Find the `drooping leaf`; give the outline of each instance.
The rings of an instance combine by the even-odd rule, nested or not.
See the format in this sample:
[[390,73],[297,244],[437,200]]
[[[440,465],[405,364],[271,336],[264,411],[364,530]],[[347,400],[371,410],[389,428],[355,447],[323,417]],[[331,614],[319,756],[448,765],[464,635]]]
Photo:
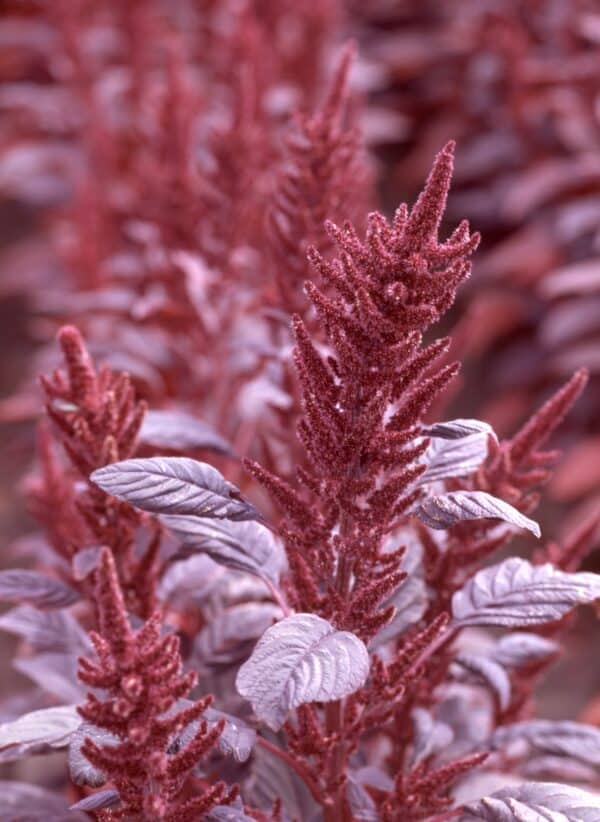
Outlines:
[[597,779],[597,769],[582,762],[568,757],[548,755],[530,755],[521,765],[519,769],[524,777],[541,781],[556,780],[569,783],[595,783]]
[[455,625],[495,625],[511,627],[522,627],[550,622],[561,618],[579,604],[589,603],[600,597],[600,575],[585,572],[569,573],[559,571],[549,564],[535,566],[521,558],[513,557],[493,566],[481,570],[452,596],[452,612]]
[[460,822],[547,822],[597,822],[600,818],[600,794],[591,793],[571,786],[554,783],[528,782],[520,785],[504,788],[491,795],[470,803],[466,806],[464,815],[460,817]]
[[239,796],[234,801],[227,805],[220,805],[215,807],[204,816],[205,822],[253,822],[253,817],[250,817],[244,813],[243,801]]
[[445,529],[461,521],[483,519],[499,519],[517,527],[528,530],[538,538],[542,535],[538,524],[507,503],[485,492],[477,491],[456,491],[434,496],[426,497],[421,501],[416,513],[425,524],[432,528]]
[[33,607],[26,605],[20,605],[4,613],[0,618],[0,629],[17,635],[24,639],[33,649],[41,651],[57,651],[69,653],[83,653],[88,651],[91,646],[86,634],[72,614],[65,610],[58,610],[51,612],[43,612]]
[[70,739],[67,759],[70,777],[75,784],[93,787],[100,787],[107,781],[103,772],[95,766],[82,754],[81,749],[86,738],[91,738],[97,745],[116,745],[120,742],[117,737],[109,732],[90,723],[82,722],[80,717],[80,724]]
[[0,601],[16,601],[33,605],[41,609],[52,609],[68,607],[79,600],[80,596],[74,589],[57,579],[35,571],[15,569],[0,571]]
[[284,722],[290,710],[303,704],[318,701],[332,701],[352,693],[363,685],[369,673],[369,659],[367,649],[361,640],[349,632],[337,631],[325,620],[315,615],[300,613],[287,617],[268,629],[259,641],[250,658],[241,666],[236,679],[237,691],[250,702],[258,718],[277,731]]
[[65,703],[80,703],[85,696],[85,689],[77,679],[78,655],[70,653],[61,653],[47,652],[28,658],[16,659],[13,663],[14,668],[29,678],[44,691],[51,694]]
[[457,665],[464,669],[483,681],[495,695],[502,710],[506,709],[510,703],[511,695],[511,687],[510,680],[504,668],[498,663],[482,655],[476,654],[469,654],[463,653],[456,657],[454,661]]
[[488,433],[477,433],[461,438],[433,439],[422,458],[427,469],[418,477],[418,485],[424,485],[436,481],[449,478],[467,476],[474,473],[486,459],[488,452]]
[[536,663],[559,652],[560,646],[554,641],[536,634],[524,632],[514,632],[501,637],[495,645],[491,653],[492,657],[503,666],[510,668],[517,668]]
[[600,281],[600,262],[597,257],[567,265],[552,272],[545,276],[541,288],[545,297],[560,297],[568,294],[583,295],[597,294]]
[[472,753],[475,749],[480,750],[487,744],[495,726],[495,720],[493,708],[491,701],[482,691],[466,683],[454,682],[445,686],[443,699],[437,707],[435,715],[437,720],[450,726],[454,734],[454,738],[451,751],[453,756],[460,756]]
[[261,576],[275,582],[285,562],[285,558],[281,544],[266,527],[256,522],[239,522],[210,520],[192,516],[164,516],[160,519],[180,538],[188,549],[205,552],[216,562],[226,566]]
[[483,421],[475,419],[456,419],[437,423],[422,429],[422,434],[428,437],[446,439],[451,440],[464,438],[476,434],[482,433],[486,435],[490,435],[497,439],[496,435],[491,425]]
[[[206,721],[210,729],[220,721],[224,720],[223,730],[216,744],[219,751],[222,755],[231,757],[241,763],[247,761],[251,755],[256,743],[256,731],[239,718],[210,707],[205,710],[202,718]],[[175,753],[185,748],[197,732],[201,719],[189,724],[177,737],[173,743],[172,752]],[[182,699],[177,702],[177,710],[193,705],[192,701]]]
[[370,643],[370,647],[377,648],[382,644],[398,637],[412,625],[419,621],[426,611],[428,604],[427,590],[425,582],[421,576],[414,574],[407,577],[401,584],[399,588],[386,603],[394,605],[396,612],[392,620],[379,631]]
[[89,817],[84,813],[70,810],[67,800],[59,794],[29,783],[1,780],[0,785],[0,819],[4,822],[89,822]]
[[393,605],[397,611],[391,621],[381,629],[369,643],[369,647],[375,649],[387,642],[398,637],[406,630],[420,620],[427,608],[428,604],[427,587],[424,580],[424,572],[422,560],[422,547],[415,534],[414,529],[399,529],[389,536],[383,547],[384,552],[396,550],[400,545],[404,545],[406,549],[401,561],[401,570],[408,575],[397,589],[383,605]]
[[413,727],[413,747],[410,762],[411,769],[415,767],[425,759],[450,745],[454,737],[452,729],[446,723],[437,721],[428,710],[418,707],[412,710],[411,716]]
[[317,805],[302,779],[279,757],[257,745],[251,764],[251,774],[243,797],[253,806],[270,812],[275,801],[279,800],[282,804],[283,820],[287,822],[291,819],[302,820],[302,822],[322,822],[322,808]]
[[225,572],[224,568],[216,564],[209,556],[202,554],[196,554],[188,558],[170,563],[162,577],[158,587],[157,594],[161,600],[168,601],[182,597],[199,601],[210,593]]
[[0,721],[5,722],[10,722],[15,720],[27,713],[44,708],[48,706],[48,697],[38,688],[23,687],[18,692],[5,697],[0,704]]
[[393,791],[394,784],[394,780],[387,774],[383,768],[373,765],[367,765],[354,771],[353,775],[357,782],[363,785],[369,786],[379,791],[389,792]]
[[92,546],[82,549],[75,554],[72,559],[72,569],[74,578],[79,581],[85,579],[97,566],[101,552],[101,546]]
[[194,645],[194,649],[200,663],[210,664],[225,664],[244,658],[248,649],[248,643],[257,640],[268,627],[283,616],[280,608],[272,603],[264,602],[247,602],[226,609],[216,615],[198,634]]
[[128,502],[139,509],[156,514],[175,514],[241,521],[258,519],[260,515],[252,505],[242,499],[239,490],[225,479],[218,470],[208,464],[184,457],[158,457],[146,459],[132,459],[107,465],[93,472],[90,478],[105,492]]
[[346,784],[346,797],[352,813],[352,819],[362,822],[379,822],[380,816],[375,802],[363,785],[358,782],[352,775],[349,775]]
[[172,409],[167,410],[150,410],[146,412],[139,434],[139,440],[143,443],[159,448],[163,448],[178,451],[185,451],[198,448],[209,449],[222,454],[231,454],[231,445],[208,424],[188,413]]
[[67,746],[71,737],[82,721],[74,705],[46,708],[26,714],[11,722],[0,724],[0,761],[13,761],[29,755],[46,753],[54,749],[58,749]]
[[248,760],[256,743],[256,731],[248,726],[245,722],[236,717],[209,707],[204,715],[210,728],[214,724],[223,719],[225,720],[225,724],[216,746],[222,755],[231,757],[240,763]]
[[[456,783],[451,792],[457,805],[461,806],[477,801],[498,791],[508,788],[519,788],[523,783],[523,777],[503,771],[483,769],[474,769],[466,774],[464,778]],[[461,816],[460,821],[464,822],[465,818]]]
[[111,788],[106,790],[98,791],[89,795],[70,806],[70,811],[84,811],[88,812],[110,808],[117,808],[121,803],[119,792]]
[[600,728],[576,721],[539,719],[520,722],[498,728],[494,733],[491,742],[493,748],[502,749],[514,743],[521,745],[525,743],[540,752],[574,758],[594,767],[600,767]]

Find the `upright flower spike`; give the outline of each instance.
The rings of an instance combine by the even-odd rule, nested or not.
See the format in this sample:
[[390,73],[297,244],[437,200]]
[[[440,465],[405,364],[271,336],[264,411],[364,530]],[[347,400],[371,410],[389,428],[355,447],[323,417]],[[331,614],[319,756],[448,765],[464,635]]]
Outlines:
[[[44,441],[44,475],[35,488],[37,510],[43,514],[57,551],[70,559],[82,549],[94,544],[108,545],[113,553],[129,609],[146,618],[153,611],[157,572],[157,558],[160,542],[158,530],[150,539],[145,552],[139,557],[134,551],[134,537],[141,520],[139,513],[105,494],[88,479],[95,469],[134,455],[137,437],[146,409],[146,404],[138,399],[128,375],[114,372],[106,367],[96,370],[79,331],[73,325],[60,328],[58,337],[65,363],[65,370],[57,370],[48,378],[44,376],[40,378],[47,400],[47,413],[53,425],[54,435],[66,453],[71,467],[67,471],[54,460],[51,474],[51,443]],[[70,511],[69,530],[56,535],[50,511],[43,511],[43,499],[51,500],[58,487],[62,488],[61,498]],[[75,478],[86,483],[85,491],[75,493]]]
[[559,456],[559,452],[542,450],[547,441],[563,420],[584,389],[588,379],[587,369],[581,369],[533,414],[513,437],[499,446],[492,445],[490,455],[480,470],[476,479],[479,487],[501,496],[527,513],[532,511],[538,501],[537,489],[551,478],[550,467]]
[[128,376],[116,373],[107,368],[96,371],[78,328],[71,326],[63,326],[57,336],[65,362],[65,371],[55,371],[49,379],[42,375],[40,379],[47,398],[47,413],[60,432],[60,438],[75,467],[85,476],[102,465],[130,457],[135,449],[136,438],[145,412],[146,404],[136,398],[134,389]]
[[[189,777],[201,758],[214,746],[222,731],[222,721],[209,729],[202,715],[211,702],[210,696],[177,711],[177,702],[187,695],[196,682],[195,673],[183,674],[178,637],[162,633],[160,613],[156,613],[139,629],[133,630],[130,625],[113,558],[108,549],[103,549],[96,576],[96,594],[99,617],[99,631],[90,634],[98,660],[80,659],[79,677],[88,686],[106,691],[104,700],[91,693],[79,710],[83,719],[117,738],[117,744],[99,744],[89,737],[83,742],[82,753],[94,767],[100,770],[119,793],[121,804],[116,810],[99,811],[99,819],[154,819],[166,822],[193,822],[217,804],[229,804],[237,795],[237,788],[227,790],[222,782],[200,786],[196,779],[193,789],[184,791]],[[186,747],[178,750],[175,741],[184,728],[198,721],[198,729]]]
[[[404,231],[404,239],[408,247],[413,246],[418,250],[425,242],[437,242],[437,235],[445,209],[452,176],[455,145],[455,141],[449,141],[436,158],[425,185],[407,219]],[[450,241],[458,240],[466,229],[462,223],[456,230]]]
[[[331,294],[308,282],[305,288],[327,335],[332,354],[325,360],[316,348],[302,319],[295,317],[293,323],[296,345],[294,359],[300,382],[304,414],[298,432],[308,460],[302,484],[319,491],[319,503],[305,503],[301,495],[255,465],[249,468],[284,507],[290,553],[301,550],[304,562],[292,564],[292,575],[305,593],[307,573],[325,590],[333,586],[346,604],[339,611],[336,598],[328,595],[323,600],[324,615],[369,637],[383,618],[376,612],[388,589],[373,584],[385,567],[387,579],[397,579],[398,558],[383,557],[380,548],[382,536],[393,520],[403,514],[416,496],[410,486],[423,469],[416,461],[427,445],[417,439],[420,421],[433,400],[453,376],[457,366],[436,364],[448,345],[445,340],[421,348],[422,333],[451,305],[459,283],[470,273],[468,258],[478,242],[478,235],[471,236],[463,223],[446,244],[436,238],[451,179],[453,144],[448,144],[437,157],[424,190],[412,211],[401,207],[391,225],[379,213],[370,214],[365,241],[360,240],[352,225],[327,225],[330,238],[339,248],[339,259],[327,260],[313,247],[310,256]],[[328,578],[328,568],[338,567],[336,584]],[[320,529],[303,527],[312,517],[313,523],[322,522]],[[298,593],[298,607],[306,605]]]
[[77,506],[77,496],[71,476],[66,473],[57,453],[58,449],[48,423],[45,419],[39,426],[37,436],[38,469],[35,475],[27,479],[25,487],[26,491],[28,510],[41,525],[54,552],[65,559],[70,560],[77,546],[85,545],[88,534],[88,529]]
[[[312,275],[306,257],[307,246],[314,245],[322,254],[329,254],[333,243],[324,228],[326,219],[361,218],[371,198],[371,174],[361,146],[360,133],[355,125],[346,123],[349,98],[349,74],[357,50],[351,41],[343,50],[327,95],[321,106],[312,115],[297,114],[285,140],[284,161],[275,178],[273,204],[268,213],[268,234],[276,279],[284,307],[291,312],[304,312],[306,304],[302,294],[303,281]],[[346,194],[350,189],[354,193],[350,199]]]
[[423,766],[419,766],[408,774],[401,773],[395,783],[394,790],[384,801],[382,807],[382,822],[415,822],[428,819],[435,814],[438,814],[452,806],[453,801],[449,794],[454,783],[466,773],[481,764],[487,757],[488,753],[479,753],[447,764],[436,770],[427,772]]
[[[307,458],[299,476],[312,498],[251,462],[247,467],[283,508],[285,516],[282,530],[287,542],[294,603],[299,610],[316,611],[342,630],[351,630],[367,641],[392,618],[394,609],[384,603],[405,577],[400,567],[403,551],[384,551],[384,536],[400,522],[419,495],[414,482],[425,468],[418,460],[429,444],[420,434],[422,420],[431,403],[456,373],[456,364],[439,364],[448,342],[440,340],[422,348],[422,335],[452,305],[459,284],[470,274],[469,258],[479,240],[463,222],[445,243],[437,239],[452,173],[453,144],[448,144],[437,157],[423,192],[412,211],[401,205],[391,225],[379,212],[369,215],[365,240],[361,239],[352,224],[326,224],[329,236],[340,256],[330,260],[313,247],[309,256],[324,286],[308,282],[305,289],[327,338],[330,355],[322,355],[300,316],[292,321],[296,343],[294,360],[299,378],[303,413],[297,430]],[[346,763],[362,721],[359,696],[328,706],[321,736],[312,728],[318,765],[311,772],[333,804],[325,807],[326,820],[342,819],[346,801],[342,788]],[[392,667],[382,674],[381,699],[391,698],[384,710],[387,717],[393,714],[393,702],[405,689],[404,672]],[[443,677],[448,664],[444,657],[426,667],[417,662],[413,663],[432,677]],[[423,774],[424,795],[429,789],[428,774]],[[413,683],[421,682],[411,669]]]

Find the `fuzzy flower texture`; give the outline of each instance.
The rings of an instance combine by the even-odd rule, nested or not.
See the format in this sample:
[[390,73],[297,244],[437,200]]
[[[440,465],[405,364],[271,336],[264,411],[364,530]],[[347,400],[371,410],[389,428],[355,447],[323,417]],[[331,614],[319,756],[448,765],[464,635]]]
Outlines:
[[[40,425],[37,474],[25,484],[29,506],[42,531],[32,542],[33,568],[0,571],[0,600],[19,603],[0,618],[0,627],[24,640],[15,666],[38,686],[3,712],[0,735],[2,762],[66,750],[67,774],[53,789],[10,780],[0,781],[0,819],[249,822],[419,822],[599,822],[600,730],[583,722],[535,719],[535,691],[574,624],[576,607],[600,602],[600,575],[579,569],[593,546],[598,518],[585,521],[564,540],[543,540],[531,551],[541,526],[533,518],[557,454],[546,445],[586,385],[587,373],[580,369],[510,439],[500,440],[489,423],[476,419],[441,419],[457,369],[449,337],[435,338],[432,327],[452,308],[480,239],[464,220],[444,239],[443,221],[453,171],[454,143],[443,147],[413,208],[401,205],[390,220],[376,210],[358,227],[369,174],[356,151],[357,133],[343,127],[352,47],[347,47],[321,113],[299,119],[269,209],[249,208],[256,223],[244,223],[244,197],[260,196],[244,178],[227,180],[240,211],[212,226],[203,257],[175,250],[196,278],[194,310],[173,282],[168,305],[186,304],[185,334],[179,334],[176,312],[155,328],[160,376],[152,387],[122,371],[93,335],[103,322],[61,326],[57,336],[64,363],[41,378],[47,416]],[[195,214],[174,209],[162,220],[163,244],[118,258],[133,280],[145,266],[167,281],[175,246],[197,240]],[[235,137],[258,152],[251,94],[247,94]],[[338,189],[353,182],[341,166],[351,158],[360,195],[348,210]],[[175,191],[186,203],[205,185],[182,169]],[[194,336],[193,312],[213,294],[215,317]],[[256,395],[256,384],[270,395],[258,414],[239,411]],[[251,319],[258,337],[246,351],[235,334]],[[262,44],[256,37],[236,40],[246,64]],[[167,59],[183,95],[184,74],[172,42]],[[213,53],[215,83],[226,83],[228,70]],[[273,276],[268,287],[251,269],[258,259]],[[121,323],[125,334],[145,325],[134,313]],[[516,557],[505,552],[517,530],[524,537]],[[249,240],[265,229],[265,260]],[[196,358],[202,381],[180,379]],[[156,240],[148,221],[126,229]],[[214,341],[216,327],[232,333],[226,345]],[[145,3],[131,3],[131,14],[144,20]],[[144,77],[144,52],[140,42],[136,70]],[[221,143],[224,165],[232,134]],[[215,204],[229,195],[215,187]],[[235,292],[236,304],[218,301]]]

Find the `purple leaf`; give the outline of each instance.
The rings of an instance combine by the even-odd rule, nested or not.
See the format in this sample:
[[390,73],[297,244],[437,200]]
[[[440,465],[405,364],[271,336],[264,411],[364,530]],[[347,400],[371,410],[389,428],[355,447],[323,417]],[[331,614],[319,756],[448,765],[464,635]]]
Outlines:
[[253,817],[247,816],[244,812],[244,805],[239,795],[233,802],[228,805],[220,805],[215,807],[204,816],[205,822],[253,822]]
[[151,410],[146,413],[139,435],[139,440],[143,443],[154,447],[180,451],[185,451],[198,448],[209,449],[222,454],[231,454],[231,445],[217,433],[208,424],[185,412],[174,410]]
[[370,647],[377,648],[386,642],[399,637],[402,633],[421,619],[427,609],[428,603],[427,590],[424,580],[416,574],[412,574],[403,581],[398,589],[386,603],[395,606],[396,612],[392,620],[379,631],[370,643]]
[[48,706],[48,697],[38,688],[22,688],[16,693],[5,697],[0,703],[0,722],[8,722],[13,721],[25,714],[44,708]]
[[264,602],[249,602],[230,607],[218,614],[203,628],[197,636],[194,647],[195,652],[200,662],[208,665],[229,663],[243,658],[248,652],[248,643],[256,640],[275,622],[283,616],[280,608],[272,603]]
[[356,770],[353,775],[356,781],[363,785],[371,786],[379,791],[389,792],[393,791],[394,786],[394,782],[386,772],[380,767],[373,765],[367,765]]
[[70,738],[82,721],[74,705],[46,708],[26,714],[11,722],[0,724],[0,761],[13,761],[29,755],[46,753],[54,749],[58,749],[67,746]]
[[410,763],[411,770],[428,757],[448,747],[454,738],[454,734],[451,727],[445,723],[436,721],[429,711],[423,708],[418,707],[412,710],[411,716],[413,727],[413,748]]
[[68,294],[55,290],[42,291],[36,295],[36,306],[40,313],[62,317],[91,312],[97,313],[104,312],[121,314],[128,313],[138,296],[134,290],[122,287],[111,287],[98,291],[81,291]]
[[282,803],[283,819],[287,822],[291,819],[307,822],[322,822],[323,818],[322,808],[316,804],[304,783],[288,765],[279,757],[258,746],[251,763],[251,774],[244,796],[253,805],[271,812],[273,803],[278,800]]
[[420,543],[416,538],[416,534],[413,528],[397,529],[390,535],[384,543],[383,549],[384,553],[395,550],[401,545],[407,547],[401,562],[401,570],[408,575],[396,591],[386,600],[385,605],[393,605],[397,611],[391,621],[380,630],[370,642],[369,647],[376,649],[385,643],[400,636],[405,630],[419,621],[423,615],[428,605],[427,587],[424,580],[424,573],[422,561],[422,548]]
[[513,744],[530,746],[540,752],[570,757],[596,767],[600,767],[600,728],[590,725],[573,721],[547,720],[539,719],[520,722],[499,728],[494,732],[491,743],[493,748],[503,749]]
[[600,795],[587,792],[575,787],[554,783],[531,782],[502,789],[491,795],[470,803],[465,808],[465,813],[458,822],[536,822],[544,820],[555,822],[597,822],[600,818]]
[[7,601],[17,601],[30,604],[42,609],[48,609],[63,608],[71,605],[80,599],[79,593],[64,583],[57,579],[35,571],[15,569],[0,571],[0,600]]
[[600,259],[592,258],[569,264],[546,275],[540,288],[542,294],[546,297],[560,297],[568,294],[583,295],[597,294],[600,289]]
[[222,476],[218,470],[208,464],[184,457],[157,457],[148,459],[132,459],[108,465],[93,472],[89,478],[107,493],[125,501],[142,510],[156,514],[177,514],[240,521],[259,519],[259,513],[252,505],[241,498],[239,490]]
[[109,808],[114,808],[119,806],[121,802],[119,792],[111,788],[93,793],[70,806],[71,811],[79,810],[88,812],[98,810]]
[[524,559],[514,557],[480,571],[459,591],[454,594],[452,600],[452,611],[455,626],[476,625],[495,625],[511,627],[523,627],[551,622],[561,618],[579,604],[590,603],[600,597],[600,575],[589,573],[565,573],[548,564],[534,566]]
[[3,614],[0,618],[0,629],[13,633],[21,637],[34,649],[40,651],[56,651],[70,653],[81,653],[88,652],[91,647],[88,637],[75,618],[67,610],[58,610],[51,612],[42,612],[35,608],[27,605],[21,605]]
[[490,698],[479,689],[465,683],[454,682],[445,686],[442,700],[437,707],[435,715],[437,721],[447,724],[453,730],[454,738],[451,748],[452,756],[459,756],[472,753],[474,749],[480,749],[489,744],[489,739],[495,726],[495,719]]
[[364,684],[369,672],[369,656],[364,643],[352,633],[335,630],[326,620],[314,615],[301,613],[287,617],[268,629],[259,641],[248,661],[241,666],[236,679],[237,692],[250,701],[257,717],[274,730],[280,729],[291,709],[303,704],[336,700],[354,692]]
[[475,434],[481,434],[490,435],[497,441],[497,437],[491,425],[483,421],[475,419],[455,419],[449,421],[436,423],[421,430],[422,435],[428,437],[452,440],[465,438]]
[[78,681],[77,676],[78,656],[74,654],[56,653],[42,653],[30,658],[17,659],[13,663],[13,667],[18,671],[26,676],[42,689],[66,703],[80,703],[85,696],[85,689]]
[[491,655],[498,663],[509,668],[517,668],[536,663],[560,652],[560,646],[554,641],[538,635],[524,632],[515,632],[501,637],[493,648]]
[[433,439],[422,459],[426,466],[426,470],[418,477],[417,484],[422,485],[448,478],[468,476],[474,473],[486,459],[488,454],[488,433],[478,433],[459,439]]
[[[256,743],[256,731],[248,726],[245,722],[234,716],[209,707],[205,710],[202,719],[206,721],[210,730],[219,720],[225,720],[224,728],[216,744],[219,751],[222,755],[231,757],[240,763],[246,762],[250,757]],[[186,747],[192,740],[199,727],[201,719],[189,724],[175,739],[170,752],[177,753]],[[177,710],[193,705],[192,701],[182,699],[177,702]]]
[[560,756],[544,755],[540,756],[529,756],[520,768],[520,772],[529,779],[541,780],[556,779],[570,783],[579,782],[586,782],[593,783],[597,781],[597,769],[583,763],[569,758]]
[[525,516],[511,505],[485,492],[477,491],[458,491],[424,498],[420,503],[416,513],[423,522],[431,528],[440,529],[446,529],[462,521],[494,518],[502,520],[510,524],[531,531],[537,538],[541,536],[539,525],[534,521]]
[[68,765],[70,777],[75,784],[96,787],[102,786],[106,781],[106,777],[102,771],[90,763],[88,759],[82,754],[81,749],[86,738],[91,738],[97,745],[117,745],[120,741],[115,735],[90,723],[82,723],[80,718],[80,725],[72,736],[69,744],[68,757]]
[[215,521],[193,516],[163,516],[160,520],[177,535],[188,549],[207,553],[214,561],[226,566],[260,576],[276,582],[286,559],[280,543],[266,527],[256,522]]
[[347,780],[346,785],[346,797],[352,813],[352,820],[363,822],[379,822],[380,818],[375,802],[363,785],[362,785],[350,775]]
[[511,687],[510,680],[504,668],[498,663],[493,660],[477,654],[462,654],[455,658],[454,663],[484,682],[496,696],[500,709],[505,710],[510,703],[511,693]]
[[202,554],[197,554],[182,560],[173,561],[167,568],[160,581],[157,594],[164,601],[169,601],[180,597],[192,599],[199,601],[211,592],[219,580],[225,572],[224,568],[216,564],[209,556]]
[[70,810],[68,803],[61,795],[32,784],[12,781],[0,781],[0,819],[4,822],[89,822],[89,818],[86,814]]
[[248,760],[256,743],[256,731],[250,727],[244,722],[236,717],[209,707],[204,714],[209,727],[225,718],[225,725],[217,744],[218,750],[225,756],[229,756],[241,763]]
[[97,566],[101,551],[101,546],[92,546],[87,548],[83,548],[74,555],[72,559],[72,568],[74,579],[80,581],[86,578]]

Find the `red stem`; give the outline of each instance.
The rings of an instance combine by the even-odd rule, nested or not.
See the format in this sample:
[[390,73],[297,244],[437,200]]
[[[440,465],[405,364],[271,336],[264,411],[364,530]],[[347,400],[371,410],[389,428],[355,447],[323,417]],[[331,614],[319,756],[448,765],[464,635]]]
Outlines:
[[283,612],[284,617],[290,616],[292,610],[284,598],[281,592],[271,580],[263,576],[258,576],[265,584],[269,590],[274,600],[279,606]]
[[303,780],[311,794],[317,803],[324,804],[324,798],[319,787],[303,764],[291,757],[288,753],[269,741],[263,737],[257,737],[257,744],[282,760]]
[[462,814],[462,808],[455,808],[439,815],[430,821],[433,822],[445,822],[448,820],[454,819]]

